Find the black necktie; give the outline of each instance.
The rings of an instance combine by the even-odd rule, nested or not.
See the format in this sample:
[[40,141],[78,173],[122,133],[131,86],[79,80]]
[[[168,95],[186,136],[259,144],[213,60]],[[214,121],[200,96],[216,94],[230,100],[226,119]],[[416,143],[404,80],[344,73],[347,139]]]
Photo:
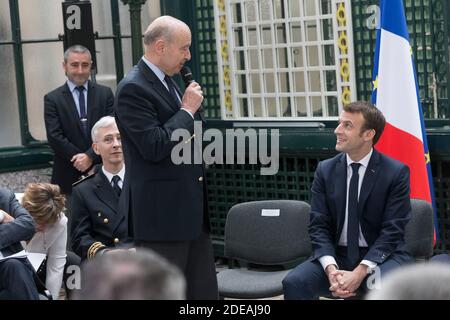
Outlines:
[[80,86],[75,88],[79,91],[79,99],[80,117],[81,125],[83,129],[83,133],[86,135],[88,134],[87,125],[86,105],[85,101],[84,92],[85,89],[84,86]]
[[178,106],[181,106],[181,103],[175,89],[175,87],[173,83],[171,78],[170,77],[166,75],[164,79],[168,87],[169,91],[169,92],[174,99]]
[[121,191],[121,189],[118,184],[121,179],[118,175],[114,175],[112,179],[112,186],[114,191],[118,197],[120,197]]
[[358,187],[359,177],[358,170],[361,164],[357,163],[351,163],[352,171],[352,176],[350,182],[349,188],[348,203],[348,214],[347,237],[347,242],[348,258],[352,265],[354,265],[358,262],[359,258],[359,230],[358,205]]

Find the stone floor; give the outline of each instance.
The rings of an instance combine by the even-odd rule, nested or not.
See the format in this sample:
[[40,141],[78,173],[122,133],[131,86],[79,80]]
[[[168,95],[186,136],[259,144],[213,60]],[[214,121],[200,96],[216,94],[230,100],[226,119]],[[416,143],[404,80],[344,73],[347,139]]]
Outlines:
[[51,168],[46,168],[44,169],[40,169],[23,171],[3,173],[0,174],[0,186],[7,188],[15,192],[20,193],[24,191],[27,184],[31,182],[50,182],[51,174]]

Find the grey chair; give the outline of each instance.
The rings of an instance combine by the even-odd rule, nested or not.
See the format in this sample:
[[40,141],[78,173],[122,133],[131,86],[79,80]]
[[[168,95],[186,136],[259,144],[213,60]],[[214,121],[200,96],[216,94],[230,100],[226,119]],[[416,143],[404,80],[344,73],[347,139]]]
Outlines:
[[277,296],[282,294],[282,280],[290,270],[303,260],[311,255],[311,245],[308,231],[310,207],[306,202],[289,200],[274,200],[249,202],[235,205],[229,211],[226,219],[225,230],[225,256],[230,259],[246,263],[246,267],[225,269],[217,274],[219,290],[219,295],[223,298],[252,299],[264,298]]
[[405,238],[406,246],[408,250],[414,258],[416,260],[428,260],[433,255],[434,237],[433,209],[430,203],[423,200],[415,199],[411,199],[412,214],[411,219],[406,226],[405,233]]

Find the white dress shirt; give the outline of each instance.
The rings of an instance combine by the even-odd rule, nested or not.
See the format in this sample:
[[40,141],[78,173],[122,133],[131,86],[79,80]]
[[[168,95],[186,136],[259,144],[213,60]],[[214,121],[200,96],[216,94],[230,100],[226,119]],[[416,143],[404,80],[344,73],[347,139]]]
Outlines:
[[44,231],[37,231],[25,247],[26,252],[43,253],[47,255],[46,276],[46,288],[51,292],[53,299],[58,299],[59,293],[62,283],[64,268],[66,261],[67,228],[68,218],[62,212],[60,218],[57,222],[47,227]]
[[108,180],[111,185],[113,184],[112,181],[113,177],[117,174],[120,178],[120,182],[119,180],[118,185],[122,190],[125,173],[125,166],[124,164],[122,168],[118,173],[114,174],[109,172],[102,166],[102,171]]
[[[351,165],[352,163],[356,163],[346,154],[347,166],[347,178],[346,197],[345,218],[344,223],[340,237],[338,242],[339,246],[347,246],[347,237],[348,215],[348,197],[350,181],[353,173]],[[359,177],[358,186],[358,199],[360,193],[361,187],[364,177],[367,168],[371,157],[373,153],[373,149],[371,149],[369,153],[359,161],[357,163],[361,164],[358,170]],[[324,269],[325,270],[327,266],[331,264],[338,265],[334,257],[330,256],[324,256],[319,258],[319,261]],[[359,247],[369,247],[361,231],[361,226],[359,226]],[[361,263],[373,268],[377,265],[376,263],[368,260],[362,260]]]
[[[80,112],[79,99],[80,92],[75,88],[77,87],[72,81],[68,80],[67,79],[67,84],[71,93],[72,93],[73,98],[78,112],[79,117],[80,116]],[[86,111],[86,116],[88,113],[88,102],[87,98],[88,90],[88,82],[83,83],[83,87],[86,89],[83,91]]]

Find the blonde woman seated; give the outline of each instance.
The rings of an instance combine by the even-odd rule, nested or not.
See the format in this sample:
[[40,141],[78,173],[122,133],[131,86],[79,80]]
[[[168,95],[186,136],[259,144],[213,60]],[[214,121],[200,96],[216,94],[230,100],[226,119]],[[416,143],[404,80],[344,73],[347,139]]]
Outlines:
[[58,299],[59,293],[61,288],[66,260],[67,226],[67,218],[63,212],[65,202],[65,198],[60,192],[59,186],[46,183],[29,183],[26,189],[21,202],[23,207],[31,214],[35,221],[36,225],[36,232],[32,239],[27,243],[25,248],[28,252],[43,253],[47,254],[46,265],[45,282],[46,288],[51,292],[53,299]]

